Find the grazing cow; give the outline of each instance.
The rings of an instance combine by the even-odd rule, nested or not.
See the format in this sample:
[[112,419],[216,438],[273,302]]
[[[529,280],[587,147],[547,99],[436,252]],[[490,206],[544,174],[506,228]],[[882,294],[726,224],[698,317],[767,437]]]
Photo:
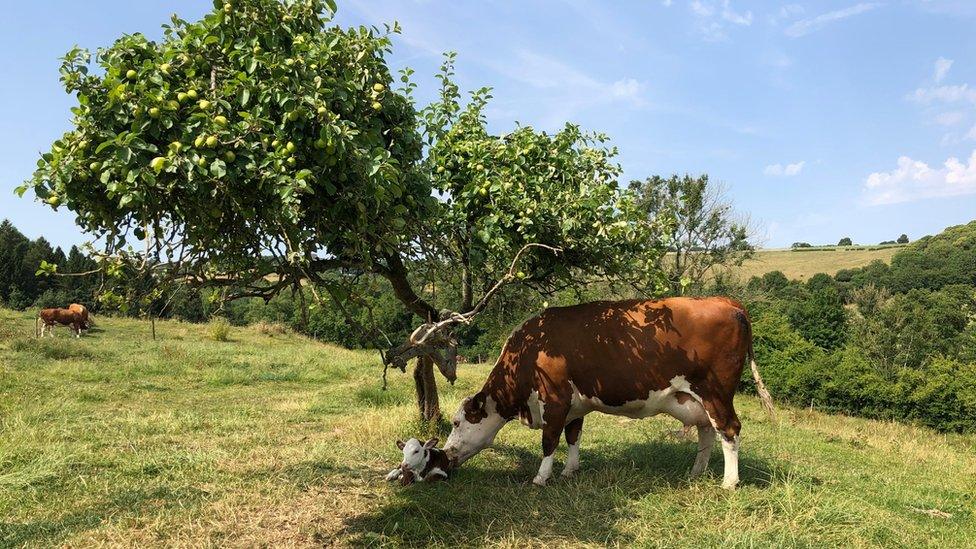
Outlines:
[[39,336],[43,337],[46,331],[54,337],[53,328],[59,324],[71,327],[75,333],[76,337],[81,337],[82,330],[85,326],[85,322],[81,314],[77,311],[68,309],[56,308],[43,309],[39,312],[38,319],[42,324]]
[[82,318],[84,325],[84,329],[88,330],[93,323],[91,320],[88,309],[82,304],[73,303],[69,305],[68,310],[72,310],[80,314]]
[[427,482],[433,482],[447,479],[450,468],[450,461],[445,452],[436,448],[438,438],[432,438],[423,443],[414,437],[405,442],[398,440],[395,445],[403,452],[403,459],[399,467],[393,470],[386,476],[386,480],[391,482],[399,479],[402,485],[407,485],[416,481]]
[[554,452],[564,431],[569,448],[563,476],[570,476],[579,468],[579,442],[585,414],[594,411],[634,418],[649,417],[663,412],[699,430],[698,453],[691,474],[696,477],[706,469],[717,430],[721,438],[725,461],[723,487],[733,489],[738,483],[738,457],[740,422],[733,408],[733,398],[744,365],[748,360],[769,412],[773,410],[753,359],[751,325],[745,309],[735,301],[724,298],[672,298],[654,301],[634,300],[615,302],[599,302],[549,309],[522,324],[512,333],[481,391],[465,399],[453,419],[453,428],[444,448],[455,467],[490,445],[498,431],[509,421],[518,418],[529,427],[542,430],[542,463],[533,482],[543,487],[551,476]]

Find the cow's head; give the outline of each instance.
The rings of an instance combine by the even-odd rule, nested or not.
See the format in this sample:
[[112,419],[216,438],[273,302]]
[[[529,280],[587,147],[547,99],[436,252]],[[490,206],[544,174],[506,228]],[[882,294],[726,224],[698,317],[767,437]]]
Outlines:
[[453,428],[443,449],[456,467],[492,443],[497,433],[508,421],[496,411],[496,402],[482,391],[464,400],[453,418]]
[[432,438],[425,442],[422,442],[414,437],[405,442],[398,440],[396,442],[397,447],[403,452],[403,459],[401,463],[401,468],[406,468],[413,471],[422,471],[426,465],[430,449],[435,448],[438,441],[438,438]]

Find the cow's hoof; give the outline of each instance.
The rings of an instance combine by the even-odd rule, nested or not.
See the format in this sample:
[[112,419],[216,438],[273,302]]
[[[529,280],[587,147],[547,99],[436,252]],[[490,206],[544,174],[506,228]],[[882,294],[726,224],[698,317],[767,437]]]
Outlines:
[[561,476],[565,478],[569,478],[573,477],[578,470],[579,469],[572,469],[566,468],[561,472]]
[[547,482],[547,479],[537,475],[533,480],[532,482],[536,485],[541,487],[545,487]]
[[737,488],[738,481],[734,481],[736,482],[723,482],[722,487],[722,488],[726,490],[733,491]]

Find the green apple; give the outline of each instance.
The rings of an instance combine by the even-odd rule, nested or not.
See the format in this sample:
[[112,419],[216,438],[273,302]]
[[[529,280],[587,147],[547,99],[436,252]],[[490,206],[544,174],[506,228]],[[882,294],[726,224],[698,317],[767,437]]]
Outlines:
[[134,80],[137,76],[138,72],[133,69],[129,69],[125,74],[126,78],[130,80]]
[[292,66],[295,64],[295,60],[292,58],[286,58],[284,62],[286,66]]
[[381,103],[375,100],[372,104],[372,108],[377,111],[381,111],[383,107]]
[[292,110],[294,111],[289,112],[286,118],[290,121],[296,121],[300,118],[300,113],[296,110]]
[[197,148],[202,148],[204,145],[206,140],[206,136],[202,135],[200,135],[195,138],[194,142],[194,146]]
[[151,107],[148,112],[151,118],[159,118],[159,117],[161,113],[160,109],[157,107]]
[[271,143],[272,148],[277,149],[281,146],[281,144],[280,140],[276,139]]
[[193,89],[191,89],[186,92],[188,98],[192,100],[196,100],[198,98],[198,94],[197,90]]
[[252,50],[253,54],[257,55],[261,53],[262,52],[262,48],[258,45],[255,45]]
[[174,100],[171,100],[166,103],[167,108],[172,111],[177,111],[180,107],[180,105],[178,101]]
[[319,149],[324,149],[327,145],[326,141],[320,138],[314,142],[314,146]]
[[480,163],[476,165],[476,170],[481,171],[485,170],[483,164],[480,164]]
[[488,193],[488,189],[483,187],[478,189],[478,193],[482,196],[486,196]]
[[198,102],[199,109],[203,110],[207,110],[211,107],[212,103],[209,100],[203,99]]
[[89,166],[89,168],[92,172],[96,172],[100,170],[102,166],[102,164],[103,163],[95,161],[97,162],[92,162]]
[[172,152],[177,154],[182,151],[183,147],[182,143],[178,141],[173,141],[175,142],[170,143],[169,148]]
[[216,136],[211,136],[207,137],[205,142],[207,147],[211,147],[210,148],[214,147],[218,144],[218,140]]
[[78,143],[78,146],[79,150],[85,150],[87,149],[89,145],[89,141],[87,140],[83,140]]
[[161,72],[168,75],[171,68],[171,65],[168,63],[163,63],[160,67]]
[[60,203],[61,202],[60,198],[57,194],[53,194],[48,198],[47,197],[46,202],[50,205],[56,208]]
[[319,115],[323,115],[327,113],[328,111],[327,107],[321,106],[317,108],[317,112]]
[[385,86],[383,84],[379,83],[375,83],[372,87],[373,91],[378,92],[376,93],[381,93],[385,90]]
[[217,125],[222,127],[227,125],[228,121],[227,118],[221,115],[219,115],[214,118],[214,121]]
[[289,157],[286,161],[286,162],[288,166],[293,167],[295,166],[297,162],[295,158],[293,157]]
[[438,166],[436,171],[438,172],[436,173],[444,173],[445,171],[445,167],[443,166]]
[[196,165],[200,167],[205,167],[207,163],[207,159],[203,156],[199,156],[196,161]]
[[285,146],[285,149],[287,153],[292,153],[296,150],[296,146],[293,142],[289,141]]
[[177,100],[182,103],[186,101],[188,98],[188,94],[184,92],[179,92],[177,95]]
[[227,151],[224,156],[227,163],[228,162],[234,162],[236,158],[236,154],[232,151]]
[[168,162],[165,157],[157,157],[152,159],[149,166],[157,172],[159,172],[166,168]]
[[224,3],[223,8],[224,13],[230,14],[233,10],[233,6],[229,3]]

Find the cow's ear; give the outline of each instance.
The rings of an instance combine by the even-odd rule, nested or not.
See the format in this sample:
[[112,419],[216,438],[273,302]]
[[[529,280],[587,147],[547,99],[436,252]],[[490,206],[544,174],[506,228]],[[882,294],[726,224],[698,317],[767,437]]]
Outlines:
[[473,406],[476,411],[481,411],[484,409],[486,400],[486,394],[483,392],[479,392],[473,397],[472,402]]
[[429,449],[436,447],[437,443],[440,442],[438,438],[437,439],[436,437],[428,439],[424,445],[424,448]]
[[405,443],[401,440],[397,440],[396,443],[397,448],[401,450],[403,450],[405,446]]

